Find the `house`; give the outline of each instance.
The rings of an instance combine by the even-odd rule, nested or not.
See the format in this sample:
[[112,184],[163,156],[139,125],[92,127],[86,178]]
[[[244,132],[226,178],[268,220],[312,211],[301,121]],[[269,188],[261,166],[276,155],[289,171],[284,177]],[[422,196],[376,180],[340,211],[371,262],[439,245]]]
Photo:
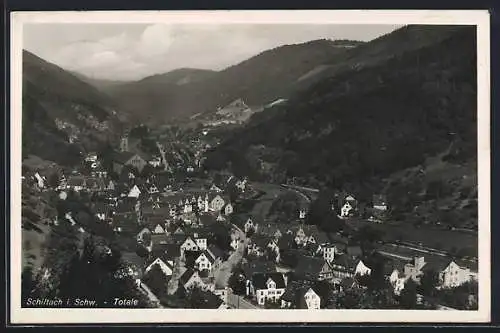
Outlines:
[[181,256],[184,256],[184,252],[187,251],[198,251],[200,250],[198,245],[194,239],[193,241],[193,238],[189,236],[186,236],[180,247]]
[[215,184],[212,184],[209,190],[212,191],[219,193],[222,193],[223,191],[220,187]]
[[162,162],[161,161],[161,157],[157,156],[154,157],[150,160],[148,162],[149,166],[150,164],[151,166],[156,168],[161,166]]
[[320,244],[318,248],[317,247],[317,252],[321,255],[326,262],[332,262],[335,258],[335,256],[338,251],[335,245],[326,243],[327,244]]
[[186,291],[195,287],[199,287],[200,289],[205,290],[209,289],[209,285],[208,287],[203,281],[199,275],[197,271],[190,268],[188,268],[181,276],[179,279],[180,286],[181,285]]
[[373,209],[378,211],[383,212],[387,211],[388,208],[386,196],[384,195],[379,195],[381,194],[377,195],[373,195],[372,201]]
[[194,265],[197,270],[201,272],[202,271],[206,270],[208,271],[212,271],[212,263],[214,262],[214,258],[207,252],[209,251],[204,251],[199,254],[195,260]]
[[91,152],[87,154],[85,158],[85,161],[91,163],[97,162],[98,158],[98,157],[97,153],[93,152]]
[[157,297],[161,297],[167,295],[168,289],[168,284],[171,279],[171,275],[166,276],[161,269],[159,265],[155,265],[146,273],[145,273],[142,279],[142,283],[146,285],[153,293]]
[[227,203],[224,207],[224,214],[227,216],[232,214],[234,210],[232,205],[231,203]]
[[46,178],[41,176],[37,171],[34,176],[36,181],[36,183],[38,188],[43,189],[45,186],[46,182]]
[[113,165],[113,170],[117,173],[121,173],[122,169],[126,166],[130,166],[130,167],[134,168],[140,172],[142,172],[143,168],[148,164],[147,162],[148,158],[141,154],[124,151],[124,152],[119,153],[114,156]]
[[313,280],[327,280],[333,278],[332,268],[327,262],[322,259],[306,256],[300,256],[298,259],[298,263],[295,269],[295,274],[299,277],[304,279]]
[[213,259],[212,265],[214,269],[217,269],[222,263],[222,262],[224,258],[224,252],[218,247],[214,244],[210,244],[212,245],[209,245],[207,250]]
[[97,202],[92,205],[92,210],[97,218],[102,221],[104,221],[112,217],[113,213],[113,207],[105,203],[101,202]]
[[[457,287],[463,284],[477,279],[477,269],[471,268],[466,266],[464,262],[459,261],[450,259],[444,260],[430,257],[428,261],[429,261],[423,268],[424,273],[427,270],[431,270],[438,273],[439,284],[439,288],[452,288]],[[475,267],[476,266],[471,263],[468,264]]]
[[424,256],[416,256],[413,261],[404,265],[404,274],[407,279],[411,279],[418,283],[420,279],[423,274],[423,269],[426,264]]
[[313,283],[307,280],[303,281],[299,280],[300,281],[293,281],[289,283],[284,294],[281,297],[281,307],[284,308],[307,309],[321,309],[321,298],[315,290]]
[[166,276],[171,276],[173,273],[174,268],[174,264],[172,262],[161,255],[157,256],[157,255],[153,256],[150,256],[150,259],[148,263],[147,261],[146,267],[144,271],[146,273],[150,270],[156,265],[158,265],[161,270],[164,274]]
[[259,257],[264,256],[272,245],[273,240],[268,236],[263,235],[259,234],[257,234],[253,236],[248,244],[247,249],[249,255],[253,255]]
[[225,204],[225,200],[218,194],[217,194],[210,199],[209,204],[209,209],[216,212],[221,211]]
[[258,226],[257,222],[256,224],[250,216],[245,223],[244,226],[244,232],[247,233],[251,231],[255,232],[257,230]]
[[121,260],[125,265],[127,267],[128,275],[134,279],[138,284],[143,275],[143,269],[145,264],[144,259],[139,256],[134,252],[123,251],[121,256]]
[[395,295],[399,295],[404,288],[406,283],[407,279],[404,275],[399,269],[395,268],[394,268],[390,275],[388,280],[393,288]]
[[274,273],[257,273],[253,274],[251,280],[247,281],[246,292],[247,296],[252,296],[256,298],[258,304],[262,306],[264,305],[266,301],[271,301],[278,302],[285,291],[286,287],[286,283],[284,275],[281,273],[276,272]]
[[244,278],[245,276],[246,280],[250,280],[254,273],[272,273],[277,271],[276,268],[276,264],[271,261],[264,260],[258,259],[260,260],[250,260],[245,263],[242,267]]
[[127,196],[130,198],[139,198],[141,192],[137,185],[134,185],[130,191],[129,191]]
[[[148,242],[151,240],[151,236],[152,232],[151,231],[148,227],[145,227],[137,234],[136,239],[139,242]],[[149,241],[148,239],[149,237]]]
[[86,189],[86,181],[84,177],[82,176],[69,176],[67,182],[67,188],[70,189],[74,190],[75,192],[79,192],[85,189]]
[[335,258],[330,264],[332,271],[332,278],[336,281],[340,281],[345,278],[350,277],[354,277],[355,273],[356,267],[358,263],[356,259],[346,254],[341,254]]
[[363,261],[361,260],[360,259],[356,265],[354,272],[354,275],[364,276],[365,275],[371,275],[371,268],[367,267]]
[[349,216],[353,210],[353,207],[351,203],[346,201],[342,207],[341,206],[341,211],[340,216],[343,218],[345,218]]

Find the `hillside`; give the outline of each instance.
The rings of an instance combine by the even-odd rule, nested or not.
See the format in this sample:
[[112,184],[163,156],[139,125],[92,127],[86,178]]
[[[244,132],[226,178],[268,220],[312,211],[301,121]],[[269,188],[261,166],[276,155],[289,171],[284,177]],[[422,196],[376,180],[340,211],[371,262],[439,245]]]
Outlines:
[[[287,45],[266,51],[254,57],[219,72],[196,71],[194,76],[192,69],[183,69],[160,75],[153,76],[139,81],[113,87],[104,91],[117,100],[120,106],[132,116],[142,120],[155,121],[182,117],[187,118],[192,115],[204,112],[215,112],[218,107],[222,107],[240,98],[250,105],[263,105],[289,94],[292,83],[305,74],[321,64],[332,61],[333,57],[361,43],[344,41],[340,43],[326,40],[318,40],[296,45]],[[187,79],[186,72],[191,76]]]
[[[447,163],[460,166],[468,164],[467,174],[475,174],[476,144],[476,77],[475,32],[473,27],[409,26],[351,50],[335,74],[318,81],[310,88],[293,96],[287,104],[256,115],[244,129],[233,133],[214,151],[209,154],[206,168],[231,168],[238,174],[246,174],[258,179],[281,182],[295,178],[299,182],[317,187],[342,188],[366,197],[385,188],[387,180],[403,170],[423,164],[426,160],[450,150],[443,158]],[[366,64],[349,69],[351,62]],[[419,44],[410,44],[407,40],[419,40]]]
[[115,140],[120,128],[121,123],[117,116],[112,100],[107,96],[101,93],[94,87],[82,81],[72,74],[53,64],[47,62],[28,51],[23,51],[23,136],[22,140],[23,150],[23,156],[35,155],[62,165],[70,165],[75,163],[81,151],[96,149],[105,142]]

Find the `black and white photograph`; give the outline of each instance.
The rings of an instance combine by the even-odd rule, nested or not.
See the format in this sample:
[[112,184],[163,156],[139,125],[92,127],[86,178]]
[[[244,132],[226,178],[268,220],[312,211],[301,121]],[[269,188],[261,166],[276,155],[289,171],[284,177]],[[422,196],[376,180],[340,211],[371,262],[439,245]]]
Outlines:
[[237,11],[126,13],[115,12],[21,13],[12,16],[11,201],[11,312],[21,322],[147,321],[152,322],[249,322],[414,321],[479,322],[489,320],[490,295],[489,100],[489,29],[487,11],[432,13],[385,11],[327,11],[241,12]]

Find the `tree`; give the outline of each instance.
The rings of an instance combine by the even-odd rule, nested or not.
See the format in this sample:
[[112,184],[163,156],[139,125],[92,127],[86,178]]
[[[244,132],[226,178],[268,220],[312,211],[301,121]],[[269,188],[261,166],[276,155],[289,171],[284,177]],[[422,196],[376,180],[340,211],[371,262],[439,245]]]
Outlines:
[[434,296],[436,291],[436,287],[437,287],[439,283],[439,279],[438,274],[436,271],[432,270],[426,270],[422,276],[420,280],[420,285],[418,289],[423,295],[430,296]]
[[245,280],[241,273],[242,272],[238,269],[234,270],[229,278],[228,282],[228,286],[232,289],[233,293],[237,295],[245,295],[246,291]]
[[60,180],[59,175],[57,172],[52,172],[49,176],[47,180],[48,185],[52,188],[55,188],[60,185],[59,184]]
[[411,279],[409,279],[406,283],[404,288],[401,292],[399,296],[399,304],[402,308],[407,309],[415,309],[417,304],[417,286],[415,282]]

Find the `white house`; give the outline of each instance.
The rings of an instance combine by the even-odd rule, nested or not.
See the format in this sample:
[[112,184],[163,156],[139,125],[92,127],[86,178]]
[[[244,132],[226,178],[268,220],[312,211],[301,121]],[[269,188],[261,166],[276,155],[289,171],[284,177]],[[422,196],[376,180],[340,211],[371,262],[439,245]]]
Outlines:
[[162,234],[166,233],[166,229],[160,224],[158,223],[153,230],[153,233],[156,234]]
[[228,203],[224,208],[224,214],[227,216],[233,213],[233,207],[231,203]]
[[128,197],[134,198],[138,198],[140,196],[141,192],[137,186],[138,185],[134,185],[130,191],[129,190]]
[[328,244],[323,244],[319,246],[318,250],[321,251],[323,257],[325,261],[330,262],[331,262],[335,259],[335,255],[337,250],[335,246],[336,245]]
[[217,195],[209,202],[209,206],[210,210],[215,211],[219,211],[224,207],[225,203],[224,199],[219,195]]
[[144,228],[138,233],[136,237],[137,239],[137,241],[143,241],[146,234],[152,235],[151,234],[151,232],[149,228],[146,227]]
[[161,258],[158,257],[154,260],[146,267],[145,272],[146,273],[150,270],[151,270],[154,265],[158,265],[162,271],[165,275],[166,276],[171,276],[173,273],[173,266],[170,262],[166,262],[161,259]]
[[38,188],[42,189],[43,188],[45,187],[45,181],[44,177],[40,176],[40,175],[37,171],[34,176],[35,176],[37,183]]
[[202,251],[207,249],[207,238],[199,235],[195,233],[193,236],[194,240],[195,238],[196,246],[197,244],[199,250]]
[[161,157],[155,157],[153,158],[149,161],[148,162],[150,165],[156,168],[156,167],[160,167],[161,163]]
[[406,283],[407,279],[398,269],[394,269],[390,276],[389,277],[389,281],[393,288],[395,295],[399,295],[404,288]]
[[254,221],[250,218],[249,217],[244,225],[244,229],[245,233],[247,233],[251,230],[256,231],[258,226],[258,224],[253,222]]
[[457,287],[463,284],[472,280],[477,279],[477,272],[472,272],[469,268],[460,266],[454,261],[450,261],[448,265],[439,273],[439,278],[441,285],[440,287],[445,288],[450,288]]
[[214,191],[220,193],[224,191],[216,185],[214,184],[212,184],[210,188],[210,191]]
[[260,306],[264,305],[266,300],[275,301],[275,302],[279,301],[281,297],[284,293],[286,288],[286,284],[285,279],[282,273],[275,272],[277,273],[258,273],[253,275],[251,279],[247,281],[246,291],[247,295],[251,295],[256,297],[257,302]]
[[364,264],[362,260],[359,260],[358,264],[356,266],[355,271],[355,275],[360,275],[362,276],[371,274],[371,269]]
[[198,251],[200,250],[197,244],[192,238],[188,236],[181,245],[180,248],[181,256],[184,256],[185,251]]
[[311,288],[309,288],[301,297],[307,308],[308,309],[320,309],[321,299],[319,295]]
[[[211,257],[208,253],[204,252],[203,252],[196,258],[195,263],[195,267],[200,271],[206,270],[211,271],[212,269],[212,263],[213,261]],[[210,260],[209,258],[210,256]]]
[[346,201],[342,207],[341,210],[341,217],[345,217],[349,216],[349,215],[353,208],[350,202],[348,201]]

